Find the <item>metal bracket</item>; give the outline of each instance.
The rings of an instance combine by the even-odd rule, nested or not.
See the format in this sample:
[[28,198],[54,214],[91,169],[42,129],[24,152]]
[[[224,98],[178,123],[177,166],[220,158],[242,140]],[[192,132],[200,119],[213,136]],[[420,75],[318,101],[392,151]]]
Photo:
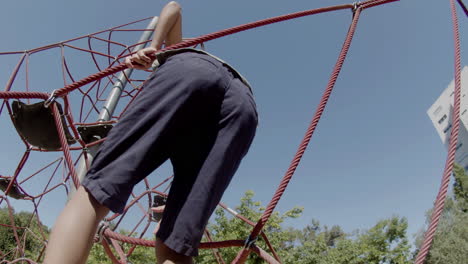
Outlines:
[[100,224],[96,233],[96,236],[98,240],[98,243],[101,243],[103,238],[104,232],[108,227],[109,229],[109,225],[105,222]]
[[107,122],[107,123],[90,124],[85,124],[78,127],[77,128],[82,140],[87,144],[89,144],[96,141],[106,137],[110,130],[112,129],[113,125]]
[[361,4],[361,2],[357,1],[358,2],[353,2],[353,7],[352,12],[355,13]]
[[250,235],[249,235],[247,239],[245,240],[244,244],[244,248],[251,248],[255,243],[258,239],[258,237],[256,237],[252,239]]
[[57,96],[55,94],[57,90],[56,88],[55,90],[53,90],[50,96],[44,103],[44,107],[47,108],[49,107],[51,103],[52,103],[56,100]]

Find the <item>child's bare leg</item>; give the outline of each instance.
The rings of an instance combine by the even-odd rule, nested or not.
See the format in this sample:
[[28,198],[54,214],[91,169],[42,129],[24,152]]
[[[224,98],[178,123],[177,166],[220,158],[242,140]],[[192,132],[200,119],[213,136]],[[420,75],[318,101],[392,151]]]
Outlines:
[[155,246],[157,260],[157,264],[193,264],[193,260],[192,257],[187,256],[177,253],[163,244],[163,243],[158,237],[156,240],[156,248]]
[[106,207],[99,204],[83,187],[79,187],[79,189],[68,203],[58,218],[53,228],[51,236],[48,243],[45,257],[44,264],[80,264],[85,263],[93,243],[93,239],[99,222],[105,217],[109,211]]

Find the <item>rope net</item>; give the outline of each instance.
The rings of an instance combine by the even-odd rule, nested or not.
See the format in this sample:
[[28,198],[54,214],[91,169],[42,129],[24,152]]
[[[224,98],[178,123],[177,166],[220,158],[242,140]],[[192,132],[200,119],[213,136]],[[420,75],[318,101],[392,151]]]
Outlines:
[[[42,261],[47,244],[48,230],[43,224],[44,218],[55,219],[62,208],[53,208],[51,201],[66,200],[80,183],[77,168],[82,160],[86,171],[92,159],[91,151],[105,140],[105,131],[118,121],[140,91],[149,71],[136,71],[130,76],[122,62],[139,45],[149,42],[133,43],[144,32],[153,31],[145,27],[152,18],[147,18],[99,32],[26,51],[0,53],[1,58],[11,63],[13,69],[4,91],[0,93],[0,120],[2,129],[13,132],[1,144],[9,153],[4,159],[9,161],[6,167],[0,168],[0,187],[4,193],[0,195],[0,209],[5,217],[0,219],[0,230],[16,243],[15,247],[0,250],[0,263],[38,263]],[[262,20],[190,39],[166,48],[165,50],[201,45],[207,41],[245,30],[304,16],[345,9],[353,10],[353,20],[325,91],[305,135],[291,164],[261,219],[248,219],[223,204],[219,206],[254,228],[249,238],[226,241],[212,241],[209,229],[206,233],[200,248],[212,250],[218,263],[226,263],[216,248],[227,247],[240,247],[239,255],[232,263],[244,263],[250,253],[254,252],[269,263],[282,263],[262,229],[270,217],[293,175],[320,119],[347,54],[361,11],[397,0],[370,0],[364,2],[309,10]],[[152,175],[135,187],[123,213],[108,216],[98,230],[95,241],[101,244],[110,261],[114,263],[128,263],[127,259],[138,246],[154,247],[156,242],[144,239],[151,236],[158,220],[157,213],[153,212],[156,197],[166,197],[173,176]],[[54,126],[50,128],[34,127],[39,130],[56,130],[56,149],[46,148],[29,143],[27,132],[18,129],[22,104],[16,102],[29,104],[50,102],[49,117]],[[106,121],[98,120],[97,116],[102,117],[102,109],[107,109],[106,101],[110,92],[123,81],[128,83],[120,92],[118,105]],[[19,221],[13,217],[16,206],[31,212],[27,221]],[[418,263],[423,263],[431,242],[424,243],[423,252],[418,258]],[[253,243],[260,235],[268,248],[262,249]],[[45,70],[41,62],[44,58],[57,61],[55,65],[48,65]],[[450,174],[453,163],[447,163],[445,175]],[[128,230],[125,235],[115,231],[122,227]],[[436,219],[430,229],[438,227]],[[118,79],[122,71],[123,79]]]
[[[0,219],[0,228],[6,229],[16,243],[16,247],[4,249],[0,252],[0,263],[26,262],[33,263],[42,261],[49,231],[43,226],[43,222],[57,217],[59,210],[49,206],[59,200],[65,202],[77,184],[75,167],[80,159],[89,160],[88,150],[106,139],[88,140],[81,131],[93,128],[112,88],[117,84],[118,76],[114,74],[79,87],[56,101],[62,105],[63,111],[54,121],[65,122],[65,126],[76,142],[70,145],[66,143],[56,150],[48,150],[31,144],[23,137],[17,134],[13,125],[14,114],[13,102],[17,100],[27,104],[42,102],[54,88],[67,86],[89,75],[119,64],[128,56],[142,33],[148,31],[146,27],[151,18],[147,18],[138,21],[58,43],[23,52],[10,52],[0,53],[3,61],[16,61],[2,98],[17,98],[2,100],[0,104],[0,120],[2,128],[12,133],[9,137],[0,139],[3,151],[8,150],[8,156],[1,159],[8,161],[7,167],[0,168],[0,182],[4,188],[0,196],[0,207],[8,217]],[[107,232],[117,230],[122,227],[129,231],[128,237],[142,238],[151,235],[156,222],[150,209],[154,195],[166,195],[172,177],[159,175],[151,178],[159,182],[153,182],[148,178],[135,187],[125,211],[122,215],[113,215],[106,219],[110,226]],[[110,127],[116,122],[138,93],[143,82],[148,77],[148,72],[135,71],[131,76],[124,78],[127,84],[119,97],[119,103],[108,121],[98,123]],[[113,260],[121,259],[133,251],[132,247],[125,251],[110,239],[106,239],[107,245],[115,249],[106,251]],[[32,213],[27,222],[19,222],[13,218],[14,208],[21,208]],[[55,115],[59,114],[56,103],[49,105]],[[40,63],[45,59],[56,64],[48,64],[46,70]],[[64,127],[59,125],[59,138],[64,135]],[[114,256],[114,251],[121,255]]]

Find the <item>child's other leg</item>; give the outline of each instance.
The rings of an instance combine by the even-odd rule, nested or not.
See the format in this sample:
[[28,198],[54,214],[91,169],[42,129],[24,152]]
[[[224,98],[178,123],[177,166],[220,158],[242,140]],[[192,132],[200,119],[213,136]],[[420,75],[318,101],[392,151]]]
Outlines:
[[156,238],[156,246],[155,248],[157,260],[157,264],[190,264],[194,263],[192,257],[183,255],[176,252],[171,249],[165,245],[164,244],[160,239]]
[[86,262],[90,250],[93,244],[93,240],[97,227],[100,222],[108,213],[109,209],[99,204],[83,187],[79,187],[73,198],[69,201],[57,220],[48,243],[45,257],[44,264],[81,264]]

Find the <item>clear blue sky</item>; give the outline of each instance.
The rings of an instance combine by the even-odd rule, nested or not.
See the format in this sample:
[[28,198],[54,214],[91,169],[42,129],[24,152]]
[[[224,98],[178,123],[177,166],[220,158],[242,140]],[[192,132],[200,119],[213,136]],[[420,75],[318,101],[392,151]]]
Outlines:
[[[428,109],[453,78],[453,45],[449,1],[423,0],[402,1],[366,10],[362,13],[350,51],[327,107],[309,147],[278,207],[281,212],[296,205],[304,207],[303,217],[287,223],[298,227],[305,226],[313,217],[327,225],[340,225],[347,231],[362,228],[369,228],[380,219],[396,215],[408,217],[410,236],[423,226],[425,221],[425,211],[431,207],[440,183],[446,152],[426,113]],[[309,123],[328,80],[351,20],[351,11],[339,11],[331,13],[316,15],[252,30],[207,43],[207,50],[229,62],[244,74],[253,86],[261,121],[254,143],[223,199],[229,206],[235,206],[246,190],[255,190],[255,198],[265,204],[270,200],[286,170]],[[0,51],[25,50],[87,34],[142,18],[157,15],[166,1],[56,1],[17,0],[3,2],[0,11]],[[351,2],[344,0],[246,1],[220,1],[214,0],[196,1],[180,0],[183,10],[184,35],[193,37],[256,20],[297,11]],[[24,149],[4,112],[0,119],[0,175],[12,175]],[[50,225],[66,199],[62,193],[42,208],[52,213],[43,216],[45,223]],[[0,57],[0,81],[5,84],[16,60]],[[462,48],[468,43],[467,18],[459,13]],[[58,64],[45,58],[40,63],[45,73],[48,66]],[[36,87],[46,85],[49,80],[46,73]],[[61,86],[50,85],[50,91]]]

